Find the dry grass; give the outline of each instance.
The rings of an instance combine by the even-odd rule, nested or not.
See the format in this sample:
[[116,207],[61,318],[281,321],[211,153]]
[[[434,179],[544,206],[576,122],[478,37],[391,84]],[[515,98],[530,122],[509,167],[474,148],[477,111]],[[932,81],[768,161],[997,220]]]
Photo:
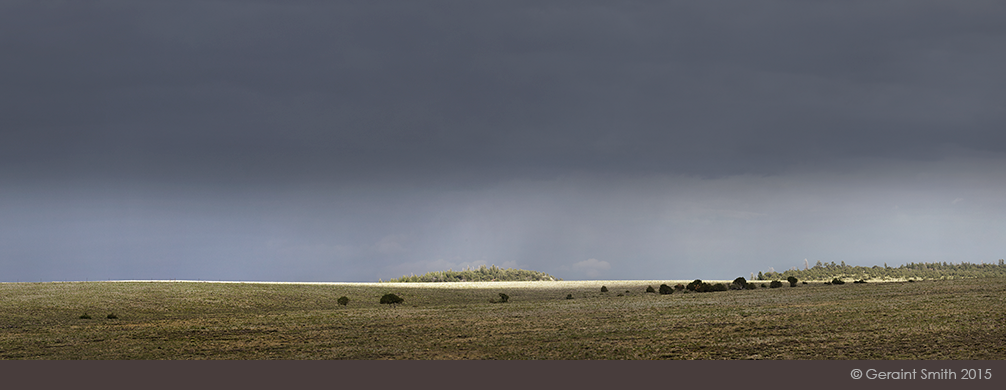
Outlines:
[[[643,293],[648,285],[688,283],[684,281],[644,281],[321,284],[137,282],[0,283],[0,358],[11,359],[1006,359],[1006,278],[905,283],[875,283],[828,286],[812,284],[772,289],[663,295]],[[377,304],[381,295],[391,292],[403,297],[406,303],[393,307]],[[502,291],[510,296],[510,303],[489,303]],[[339,306],[336,299],[344,295],[350,298],[349,306]],[[119,319],[106,319],[108,313],[116,313]],[[601,294],[600,285],[608,286],[609,292]],[[93,319],[78,318],[86,311]]]

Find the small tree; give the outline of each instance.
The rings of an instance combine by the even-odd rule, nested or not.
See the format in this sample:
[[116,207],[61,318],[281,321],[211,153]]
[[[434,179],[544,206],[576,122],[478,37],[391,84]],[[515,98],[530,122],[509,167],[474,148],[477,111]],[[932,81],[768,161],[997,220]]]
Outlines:
[[645,292],[648,293],[654,293],[656,292],[653,288],[652,286],[648,286]]
[[796,287],[798,280],[797,278],[793,276],[789,276],[786,280],[790,283],[790,287]]
[[782,287],[782,282],[777,280],[773,280],[772,282],[771,280],[769,287],[772,288],[777,288]]
[[385,294],[380,300],[381,305],[382,304],[389,304],[393,305],[401,303],[405,300],[404,299],[392,293],[388,293],[390,294]]
[[343,296],[337,299],[338,304],[344,306],[348,305],[349,301],[349,298],[345,296]]
[[661,284],[659,287],[659,293],[663,295],[665,295],[672,294],[675,290],[666,284]]
[[608,292],[608,288],[607,290],[606,286],[602,286],[600,290],[603,294],[603,292]]

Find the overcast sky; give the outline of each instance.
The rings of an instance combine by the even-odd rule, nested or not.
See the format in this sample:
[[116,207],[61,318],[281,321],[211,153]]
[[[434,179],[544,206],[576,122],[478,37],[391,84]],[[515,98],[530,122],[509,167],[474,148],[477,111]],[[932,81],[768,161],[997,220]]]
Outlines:
[[299,281],[369,281],[484,264],[543,271],[564,279],[727,279],[824,261],[866,266],[915,262],[997,262],[1006,252],[1006,2],[857,1],[839,2],[784,1],[600,2],[576,1],[147,1],[2,1],[0,11],[0,281],[155,279]]

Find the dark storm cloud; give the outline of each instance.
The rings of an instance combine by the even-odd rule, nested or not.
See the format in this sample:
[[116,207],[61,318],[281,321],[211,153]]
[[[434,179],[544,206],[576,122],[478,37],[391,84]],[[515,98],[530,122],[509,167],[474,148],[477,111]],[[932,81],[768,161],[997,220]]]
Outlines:
[[398,178],[404,175],[506,177],[574,171],[661,172],[702,174],[773,173],[789,164],[846,155],[933,158],[942,143],[1001,151],[1005,86],[996,65],[1005,60],[1003,7],[994,3],[955,7],[940,3],[864,3],[838,6],[808,2],[665,4],[416,3],[216,2],[110,3],[46,6],[29,2],[6,7],[4,14],[3,114],[5,162],[46,176],[68,171],[99,172],[180,180],[296,180],[329,175]]
[[113,1],[105,2],[3,2],[0,6],[0,205],[0,279],[154,278],[293,280],[366,280],[482,263],[524,267],[572,277],[646,278],[659,271],[711,279],[809,257],[850,262],[990,260],[1003,243],[1001,185],[1006,149],[1005,6],[998,2],[599,2],[518,2]]

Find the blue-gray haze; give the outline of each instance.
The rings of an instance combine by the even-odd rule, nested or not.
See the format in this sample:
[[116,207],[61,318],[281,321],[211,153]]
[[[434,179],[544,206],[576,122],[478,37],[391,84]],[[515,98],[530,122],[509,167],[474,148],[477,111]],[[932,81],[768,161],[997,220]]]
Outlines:
[[912,262],[993,262],[1006,256],[1006,5],[999,1],[696,1],[688,2],[492,1],[13,1],[0,4],[0,281],[164,279],[307,281],[368,281],[483,264],[538,270],[567,279],[727,279],[824,261],[866,266]]

